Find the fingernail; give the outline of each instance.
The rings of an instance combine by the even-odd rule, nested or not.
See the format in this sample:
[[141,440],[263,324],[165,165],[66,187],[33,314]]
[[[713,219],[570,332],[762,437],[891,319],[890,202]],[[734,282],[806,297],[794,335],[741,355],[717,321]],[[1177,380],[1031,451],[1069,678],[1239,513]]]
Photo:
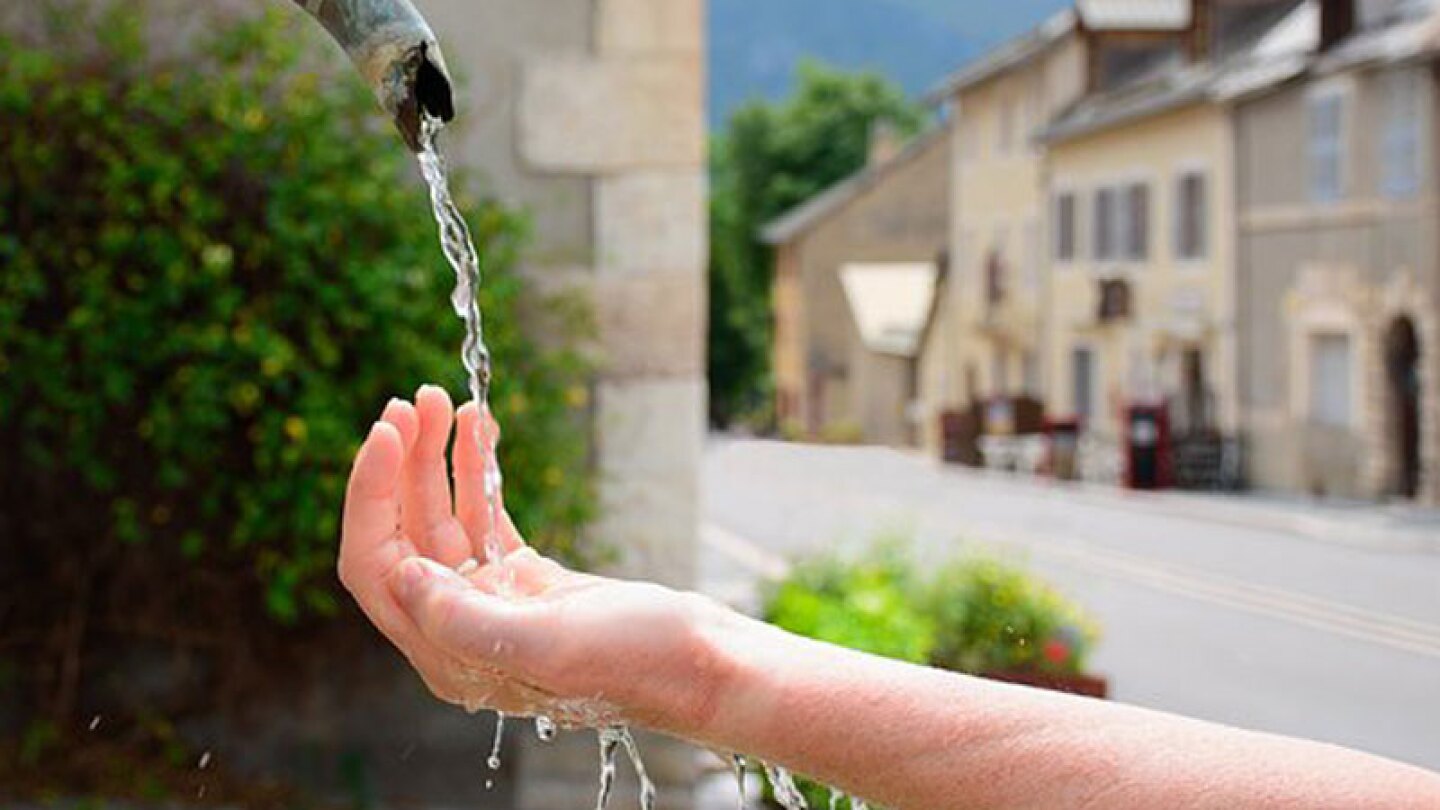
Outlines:
[[391,397],[387,403],[385,410],[387,411],[393,408],[399,407],[403,405],[403,401],[397,397]]
[[383,420],[374,422],[369,432],[369,437],[374,437],[382,428]]
[[426,581],[430,576],[430,572],[420,559],[411,559],[402,562],[396,573],[395,582],[397,596],[404,600],[409,600],[414,598],[424,586]]

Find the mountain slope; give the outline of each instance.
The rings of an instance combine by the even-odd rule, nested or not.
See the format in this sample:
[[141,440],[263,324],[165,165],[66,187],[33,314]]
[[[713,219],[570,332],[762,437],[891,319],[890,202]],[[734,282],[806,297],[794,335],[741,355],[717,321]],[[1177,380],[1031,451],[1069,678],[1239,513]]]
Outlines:
[[712,128],[722,125],[732,108],[749,98],[778,99],[790,89],[794,66],[808,56],[847,69],[876,69],[902,85],[909,92],[916,95],[979,52],[1034,25],[1067,2],[1061,0],[789,0],[710,0],[708,8],[710,120]]

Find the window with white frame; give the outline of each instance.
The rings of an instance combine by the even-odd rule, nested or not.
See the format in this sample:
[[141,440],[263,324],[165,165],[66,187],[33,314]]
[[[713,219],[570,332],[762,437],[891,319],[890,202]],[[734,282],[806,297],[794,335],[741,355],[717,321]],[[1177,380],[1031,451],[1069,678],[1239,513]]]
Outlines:
[[1104,187],[1096,190],[1094,194],[1093,236],[1094,258],[1099,261],[1106,261],[1117,258],[1119,246],[1114,237],[1118,227],[1116,205],[1117,192],[1114,188]]
[[1054,255],[1056,260],[1062,262],[1072,262],[1077,256],[1078,218],[1076,194],[1066,191],[1056,195],[1054,205],[1055,226],[1054,231]]
[[1123,220],[1125,224],[1125,258],[1136,261],[1142,261],[1148,258],[1149,250],[1149,188],[1147,184],[1137,182],[1129,185],[1124,191],[1125,209]]
[[1352,382],[1352,352],[1350,336],[1338,333],[1315,334],[1310,338],[1309,353],[1309,416],[1311,422],[1332,427],[1351,427],[1353,420]]
[[1188,171],[1181,174],[1176,182],[1175,227],[1175,253],[1178,258],[1188,260],[1201,259],[1207,255],[1208,226],[1207,213],[1208,187],[1206,174],[1199,171]]
[[1411,197],[1418,193],[1420,186],[1421,102],[1423,86],[1420,73],[1413,69],[1402,69],[1389,74],[1384,81],[1385,113],[1384,132],[1381,140],[1382,192],[1391,197]]
[[1340,88],[1330,88],[1314,94],[1308,99],[1308,152],[1310,197],[1315,202],[1334,202],[1342,198],[1344,190],[1344,143],[1345,95]]
[[1116,260],[1144,261],[1149,256],[1149,186],[1141,181],[1117,186],[1103,187],[1095,191],[1094,238],[1094,258],[1101,261]]

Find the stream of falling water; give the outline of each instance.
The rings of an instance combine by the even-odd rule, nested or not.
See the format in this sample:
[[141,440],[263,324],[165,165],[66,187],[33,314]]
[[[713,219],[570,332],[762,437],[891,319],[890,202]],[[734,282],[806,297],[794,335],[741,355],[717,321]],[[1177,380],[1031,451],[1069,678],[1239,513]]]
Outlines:
[[[488,398],[492,379],[491,354],[485,343],[478,293],[482,277],[480,259],[467,225],[452,197],[444,158],[438,147],[438,136],[444,126],[442,120],[426,115],[422,121],[419,163],[427,185],[443,253],[456,274],[456,282],[450,304],[465,325],[465,334],[461,352],[469,396],[483,415],[488,413]],[[612,791],[617,753],[623,747],[635,770],[641,786],[641,810],[655,810],[656,790],[646,772],[633,736],[625,726],[607,726],[599,729],[601,768],[596,810],[604,810]],[[475,441],[481,445],[484,464],[482,485],[490,518],[482,544],[486,563],[496,563],[504,574],[504,553],[498,532],[500,495],[502,479],[493,445],[478,425]],[[786,810],[809,810],[789,771],[769,764],[763,766],[774,788],[776,798]],[[487,765],[491,771],[499,771],[506,716],[497,712],[494,737]],[[536,731],[541,740],[549,741],[556,735],[556,725],[549,717],[536,717]],[[744,758],[737,755],[734,764],[744,808]],[[502,592],[513,584],[507,575],[502,575],[500,585]],[[852,799],[852,810],[864,810],[864,804]],[[493,779],[486,779],[486,788],[493,786]],[[832,798],[831,808],[836,807],[839,798]]]
[[599,729],[598,734],[601,769],[595,810],[605,810],[613,788],[616,771],[616,761],[619,751],[623,748],[629,758],[640,785],[640,805],[642,810],[654,810],[657,792],[643,764],[638,747],[627,726],[609,726]]

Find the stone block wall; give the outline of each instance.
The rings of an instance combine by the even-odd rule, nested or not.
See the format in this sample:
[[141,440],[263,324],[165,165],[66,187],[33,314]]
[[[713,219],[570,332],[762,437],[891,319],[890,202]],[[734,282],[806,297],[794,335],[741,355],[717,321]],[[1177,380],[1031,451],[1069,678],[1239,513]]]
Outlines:
[[[617,574],[689,588],[694,582],[700,457],[705,423],[704,373],[706,226],[703,2],[691,0],[418,0],[440,38],[448,60],[466,81],[457,105],[465,140],[461,158],[478,170],[500,197],[530,208],[537,224],[537,244],[527,259],[527,271],[543,284],[579,290],[593,303],[601,368],[594,387],[594,449],[603,515],[593,528],[593,540],[618,552]],[[522,730],[515,803],[521,810],[558,810],[593,804],[598,764],[594,734],[566,734],[547,746]],[[693,748],[646,736],[640,742],[665,807],[687,808],[695,774]],[[627,782],[623,775],[616,803],[626,802]]]

